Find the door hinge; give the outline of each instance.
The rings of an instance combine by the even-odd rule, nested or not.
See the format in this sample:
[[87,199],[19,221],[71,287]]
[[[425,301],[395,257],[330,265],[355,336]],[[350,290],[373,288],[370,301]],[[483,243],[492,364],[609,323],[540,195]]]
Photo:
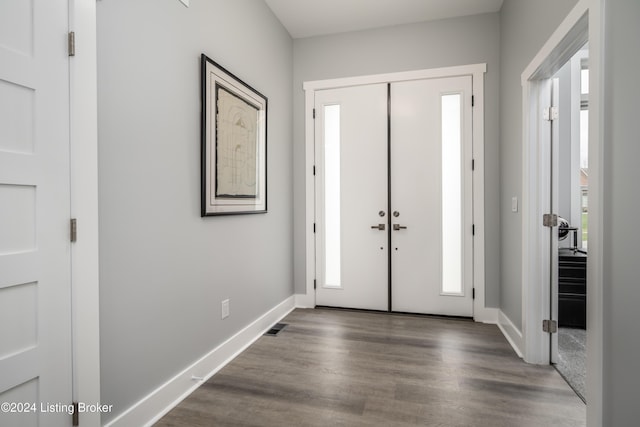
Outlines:
[[475,105],[475,96],[472,95],[471,100],[471,104],[473,108]]
[[472,224],[472,235],[475,235],[475,224]]
[[543,116],[544,120],[548,121],[552,121],[558,119],[559,115],[559,112],[558,107],[549,107],[543,109]]
[[314,223],[313,226],[313,233],[316,233],[316,223]]
[[317,118],[316,117],[316,110],[317,109],[313,108],[312,113],[313,119]]
[[475,170],[475,159],[472,159],[472,171]]
[[313,174],[315,177],[316,173],[316,167],[314,164],[313,169]]
[[543,320],[543,326],[542,324],[543,332],[552,333],[557,333],[557,321],[553,320]]
[[68,33],[68,56],[72,57],[75,56],[75,32],[72,31]]
[[558,216],[555,214],[544,214],[543,217],[543,226],[548,227],[556,227],[558,224]]
[[472,299],[475,300],[475,288],[472,288]]
[[77,240],[77,219],[73,218],[71,219],[70,220],[70,242],[76,242]]
[[72,403],[73,407],[72,422],[72,426],[79,426],[79,404],[78,402],[74,402]]
[[314,290],[315,290],[317,286],[317,282],[315,278],[314,280]]

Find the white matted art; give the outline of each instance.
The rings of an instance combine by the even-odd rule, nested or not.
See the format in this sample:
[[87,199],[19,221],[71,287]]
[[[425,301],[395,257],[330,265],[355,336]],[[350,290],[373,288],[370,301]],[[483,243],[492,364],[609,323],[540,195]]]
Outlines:
[[262,213],[267,212],[266,153],[267,106],[267,98],[203,54],[201,58],[202,88],[202,199],[201,216],[237,214]]

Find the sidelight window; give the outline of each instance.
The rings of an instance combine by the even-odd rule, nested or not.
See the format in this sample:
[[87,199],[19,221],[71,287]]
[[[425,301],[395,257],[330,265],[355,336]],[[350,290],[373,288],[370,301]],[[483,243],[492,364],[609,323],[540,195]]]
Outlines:
[[441,293],[446,294],[463,294],[462,277],[462,253],[463,245],[462,238],[463,222],[462,199],[463,195],[462,178],[462,99],[461,94],[448,94],[441,97],[442,118],[442,165],[442,284]]

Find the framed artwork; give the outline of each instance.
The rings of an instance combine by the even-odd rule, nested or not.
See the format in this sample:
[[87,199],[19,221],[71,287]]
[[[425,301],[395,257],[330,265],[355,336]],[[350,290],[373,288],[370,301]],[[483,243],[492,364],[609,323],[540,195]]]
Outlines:
[[201,58],[201,101],[202,105],[201,130],[201,216],[262,213],[267,212],[267,147],[266,143],[267,121],[267,98],[202,53]]

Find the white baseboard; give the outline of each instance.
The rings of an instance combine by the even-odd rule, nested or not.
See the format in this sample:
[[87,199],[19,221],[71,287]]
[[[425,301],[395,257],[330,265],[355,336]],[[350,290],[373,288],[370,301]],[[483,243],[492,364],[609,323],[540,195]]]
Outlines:
[[518,356],[523,359],[523,352],[524,344],[523,335],[521,331],[515,327],[513,323],[506,314],[499,310],[498,317],[498,326],[501,331]]
[[151,426],[183,400],[202,384],[235,358],[268,330],[274,324],[290,313],[295,307],[295,297],[292,295],[233,336],[135,404],[104,427]]
[[499,316],[498,312],[500,310],[496,308],[486,308],[486,307],[474,313],[474,321],[483,323],[494,324],[498,323]]

